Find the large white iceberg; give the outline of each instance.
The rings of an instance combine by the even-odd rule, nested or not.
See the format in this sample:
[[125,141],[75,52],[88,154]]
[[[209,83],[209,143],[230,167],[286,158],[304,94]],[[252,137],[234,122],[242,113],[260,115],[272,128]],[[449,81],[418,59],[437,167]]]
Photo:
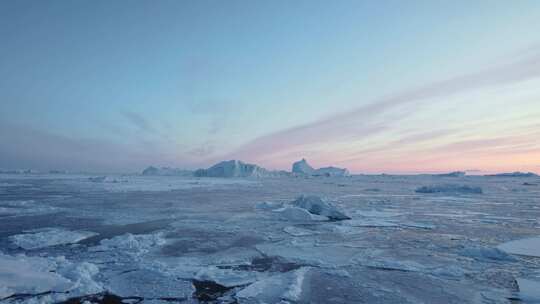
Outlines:
[[294,173],[301,174],[312,175],[315,171],[315,169],[309,165],[305,159],[303,159],[292,164],[292,172]]
[[268,176],[273,174],[269,171],[256,165],[247,163],[237,160],[231,160],[227,161],[223,161],[207,169],[200,169],[195,171],[193,175],[200,177],[263,177]]

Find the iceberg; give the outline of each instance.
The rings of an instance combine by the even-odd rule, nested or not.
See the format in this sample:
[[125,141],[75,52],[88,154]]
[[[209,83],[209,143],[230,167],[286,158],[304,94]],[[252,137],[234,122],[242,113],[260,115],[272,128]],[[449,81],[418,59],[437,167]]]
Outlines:
[[340,177],[341,176],[349,176],[350,174],[348,170],[344,168],[332,167],[333,166],[316,169],[309,165],[305,158],[292,164],[292,173],[301,175],[314,176]]
[[301,174],[310,175],[314,174],[315,170],[314,168],[310,166],[304,158],[303,159],[292,164],[292,172],[294,173]]
[[194,175],[198,177],[224,177],[228,178],[237,177],[262,177],[274,175],[269,171],[256,165],[247,163],[237,160],[230,160],[228,161],[223,161],[207,169],[199,169],[194,172]]

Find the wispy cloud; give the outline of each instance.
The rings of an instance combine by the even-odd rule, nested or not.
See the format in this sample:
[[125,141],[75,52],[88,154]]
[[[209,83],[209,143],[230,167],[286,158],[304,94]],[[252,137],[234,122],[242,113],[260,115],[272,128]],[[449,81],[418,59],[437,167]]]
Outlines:
[[[359,138],[379,133],[396,125],[414,111],[422,104],[434,99],[438,100],[484,88],[504,86],[529,80],[534,79],[540,76],[540,46],[523,53],[521,57],[475,72],[428,84],[424,86],[376,100],[371,103],[348,112],[336,115],[259,137],[238,148],[229,157],[249,158],[255,161],[263,159],[268,160],[269,155],[287,154],[291,151],[301,151],[317,145],[327,147],[333,144],[349,140],[354,137]],[[393,144],[403,144],[416,141],[426,140],[438,135],[436,130],[433,134],[419,135],[415,138],[403,138]],[[295,155],[299,157],[303,155]]]
[[156,130],[152,124],[144,117],[142,115],[132,111],[123,111],[122,114],[128,121],[140,131],[146,132],[149,133],[154,133],[157,131]]

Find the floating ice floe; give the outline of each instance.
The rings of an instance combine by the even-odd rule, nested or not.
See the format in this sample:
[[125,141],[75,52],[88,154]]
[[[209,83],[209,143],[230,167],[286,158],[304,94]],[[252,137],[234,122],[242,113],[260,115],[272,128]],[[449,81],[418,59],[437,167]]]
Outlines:
[[28,250],[36,249],[59,245],[72,244],[76,243],[90,237],[97,235],[97,233],[88,231],[72,231],[59,228],[49,228],[33,231],[29,231],[35,233],[27,233],[9,236],[10,241],[22,248]]
[[506,243],[500,244],[497,248],[505,252],[512,254],[528,256],[540,257],[540,237],[533,237],[529,238],[511,241]]
[[290,206],[285,206],[287,207],[280,208],[272,211],[279,214],[280,218],[287,220],[294,221],[324,221],[328,219],[327,217],[314,214],[310,213],[306,209]]
[[54,207],[39,203],[34,200],[18,200],[16,201],[4,201],[0,202],[0,216],[16,216],[25,215],[44,214],[53,213],[58,211],[61,209]]
[[520,299],[524,301],[524,303],[533,304],[540,304],[540,277],[538,280],[534,280],[521,278],[516,279],[519,287],[519,291]]
[[262,280],[256,282],[237,292],[235,296],[239,303],[283,303],[282,300],[296,302],[300,300],[302,295],[303,289],[305,282],[305,277],[309,274],[310,268],[308,267],[303,267],[291,272],[277,274]]
[[294,201],[293,200],[292,205],[307,210],[309,213],[317,215],[324,216],[331,220],[346,220],[351,218],[346,215],[341,211],[334,205],[327,201],[320,198],[316,196],[306,196],[302,195]]
[[125,253],[135,256],[139,256],[149,252],[152,249],[164,245],[166,241],[162,233],[136,235],[129,233],[123,235],[117,236],[110,239],[105,239],[100,241],[100,245],[91,248],[92,251],[101,251],[120,250]]
[[257,281],[268,277],[267,273],[252,271],[238,271],[230,269],[221,269],[217,267],[213,266],[209,266],[209,267],[202,269],[195,274],[194,279],[201,281],[211,281],[226,287],[230,287],[243,286],[253,283]]
[[420,193],[445,193],[466,194],[482,194],[483,192],[481,187],[477,187],[465,185],[445,184],[443,185],[439,185],[423,186],[416,189],[415,192]]
[[100,293],[103,289],[102,285],[92,279],[100,271],[96,265],[86,262],[78,264],[70,262],[63,257],[52,258],[34,257],[30,257],[23,255],[11,256],[0,253],[0,300],[9,297],[19,295],[37,295],[51,292],[56,294],[52,294],[40,299],[39,303],[54,303],[67,298],[67,291],[72,296]]

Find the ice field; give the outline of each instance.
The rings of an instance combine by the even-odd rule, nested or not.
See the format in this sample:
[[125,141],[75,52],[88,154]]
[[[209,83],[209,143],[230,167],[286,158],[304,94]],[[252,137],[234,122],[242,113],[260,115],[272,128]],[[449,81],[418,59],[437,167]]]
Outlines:
[[317,177],[217,178],[212,177],[112,175],[103,178],[87,175],[37,174],[2,174],[0,178],[0,303],[310,303],[540,303],[540,178],[508,176],[419,176],[361,175],[346,177]]

